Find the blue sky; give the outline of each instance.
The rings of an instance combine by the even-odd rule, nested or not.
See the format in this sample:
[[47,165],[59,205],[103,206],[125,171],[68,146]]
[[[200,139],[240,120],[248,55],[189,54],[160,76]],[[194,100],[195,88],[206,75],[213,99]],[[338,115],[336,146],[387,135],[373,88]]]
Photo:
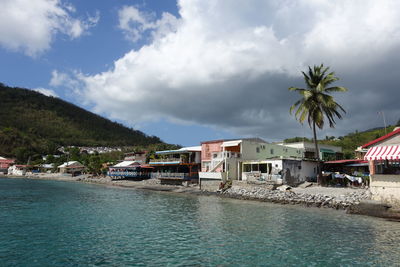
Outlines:
[[240,2],[225,0],[174,0],[109,1],[87,0],[1,0],[0,5],[3,15],[0,19],[0,82],[12,86],[36,89],[52,94],[116,121],[159,137],[166,142],[193,146],[204,140],[240,137],[260,137],[272,142],[295,136],[312,136],[308,126],[301,126],[287,110],[298,97],[286,89],[291,86],[303,87],[301,72],[309,65],[324,63],[332,68],[341,79],[338,84],[349,88],[349,93],[335,96],[348,112],[334,129],[327,128],[319,132],[319,136],[331,135],[338,136],[383,125],[382,119],[376,112],[384,110],[388,123],[394,124],[400,117],[398,102],[399,92],[397,88],[399,70],[400,27],[398,22],[400,4],[391,0],[378,1],[273,1],[251,0]]
[[[60,34],[56,35],[50,49],[39,55],[33,57],[25,55],[22,51],[15,51],[2,47],[0,51],[1,64],[0,65],[0,81],[10,86],[21,87],[32,89],[37,88],[49,88],[49,83],[51,79],[53,70],[64,72],[70,72],[76,70],[91,75],[105,71],[112,67],[113,62],[132,49],[138,49],[148,41],[148,36],[134,43],[127,40],[118,28],[118,11],[125,6],[134,6],[139,8],[143,11],[155,13],[158,18],[164,11],[179,16],[177,2],[173,0],[151,1],[119,0],[107,1],[87,0],[83,1],[71,0],[63,3],[71,3],[76,9],[72,16],[80,19],[100,12],[100,18],[97,24],[86,33],[76,39],[72,40],[67,36]],[[197,144],[201,141],[210,139],[227,138],[234,136],[228,132],[194,124],[186,125],[173,123],[161,119],[151,123],[141,122],[139,129],[147,134],[158,136],[167,142],[186,145]],[[83,103],[78,97],[70,94],[68,89],[62,88],[51,88],[59,97],[90,110],[92,105]],[[117,118],[112,118],[112,120],[121,122],[128,126],[137,128],[135,122],[122,121]],[[99,113],[106,116],[107,114]]]

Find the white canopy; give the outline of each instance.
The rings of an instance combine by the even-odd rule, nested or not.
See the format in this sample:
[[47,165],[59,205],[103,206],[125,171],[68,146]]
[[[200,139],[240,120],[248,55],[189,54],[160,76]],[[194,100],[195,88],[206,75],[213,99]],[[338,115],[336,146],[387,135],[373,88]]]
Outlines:
[[72,166],[83,166],[80,162],[76,161],[68,161],[70,162],[66,162],[61,165],[58,166],[58,168],[60,168]]
[[228,147],[239,146],[237,145],[241,144],[242,140],[236,140],[232,141],[227,141],[223,142],[221,146],[224,147]]
[[139,165],[141,164],[135,161],[123,161],[113,166],[114,167],[128,167],[138,165]]

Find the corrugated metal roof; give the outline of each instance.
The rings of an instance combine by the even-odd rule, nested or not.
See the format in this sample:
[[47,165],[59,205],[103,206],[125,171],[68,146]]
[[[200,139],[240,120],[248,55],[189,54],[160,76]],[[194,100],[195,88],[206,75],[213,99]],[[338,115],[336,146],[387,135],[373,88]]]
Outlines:
[[114,167],[126,167],[139,165],[141,164],[135,161],[123,161],[113,166]]
[[66,162],[61,165],[58,166],[58,168],[66,167],[72,165],[78,165],[83,166],[80,162],[76,161],[68,161],[70,162]]
[[201,146],[193,146],[189,147],[184,147],[176,150],[172,150],[158,151],[154,153],[156,154],[171,154],[175,153],[180,154],[178,153],[195,152],[201,152]]
[[354,163],[365,163],[368,161],[357,159],[347,159],[343,160],[339,160],[329,161],[324,162],[324,164],[337,164]]

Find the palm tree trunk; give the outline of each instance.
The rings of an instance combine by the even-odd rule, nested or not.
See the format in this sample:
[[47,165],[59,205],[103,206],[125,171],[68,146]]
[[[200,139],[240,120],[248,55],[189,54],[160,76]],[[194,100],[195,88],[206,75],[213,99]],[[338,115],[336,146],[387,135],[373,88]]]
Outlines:
[[315,147],[315,157],[318,161],[317,174],[317,183],[320,184],[321,184],[322,172],[321,168],[320,159],[318,143],[316,132],[316,125],[314,121],[313,123],[313,135]]

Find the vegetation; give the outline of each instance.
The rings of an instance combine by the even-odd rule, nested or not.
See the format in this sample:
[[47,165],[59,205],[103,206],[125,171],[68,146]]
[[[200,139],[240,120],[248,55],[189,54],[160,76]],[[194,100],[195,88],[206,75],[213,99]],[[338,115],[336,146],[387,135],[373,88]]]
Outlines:
[[26,162],[29,157],[33,160],[39,159],[44,154],[55,154],[58,146],[106,146],[110,147],[131,146],[145,146],[164,143],[157,137],[153,136],[149,136],[141,132],[111,121],[58,98],[49,97],[34,91],[25,89],[8,87],[0,83],[0,155],[4,156],[15,157],[21,162]]
[[[342,147],[345,158],[348,159],[354,158],[354,150],[358,147],[382,136],[385,135],[385,128],[376,128],[374,129],[361,132],[357,131],[348,134],[345,136],[340,136],[340,137],[328,140],[321,140],[320,143],[338,146]],[[395,126],[388,126],[387,129],[387,133],[392,132]]]
[[[318,146],[318,142],[316,132],[316,127],[323,129],[325,122],[325,117],[328,121],[330,127],[334,127],[336,118],[342,119],[341,111],[345,113],[345,111],[334,99],[330,94],[333,92],[344,92],[348,90],[343,87],[336,86],[328,87],[338,80],[334,72],[328,73],[330,67],[324,67],[322,63],[320,66],[309,67],[308,74],[302,71],[306,85],[306,89],[302,88],[290,87],[289,90],[294,91],[300,94],[301,98],[292,105],[290,109],[291,114],[296,108],[295,117],[302,123],[307,119],[309,125],[313,131],[313,138],[315,145],[316,151],[319,151]],[[319,161],[319,153],[316,153],[316,157]]]
[[[378,138],[386,134],[384,128],[376,128],[363,131],[359,132],[357,130],[344,136],[335,137],[333,136],[326,136],[325,138],[318,141],[319,143],[331,145],[338,146],[342,147],[345,158],[348,159],[354,158],[354,150],[358,147],[369,142]],[[289,138],[284,140],[285,143],[291,143],[304,141],[308,142],[312,142],[312,140],[308,138],[304,137],[295,137],[293,138]],[[386,130],[387,133],[392,132],[395,126],[388,126]]]

